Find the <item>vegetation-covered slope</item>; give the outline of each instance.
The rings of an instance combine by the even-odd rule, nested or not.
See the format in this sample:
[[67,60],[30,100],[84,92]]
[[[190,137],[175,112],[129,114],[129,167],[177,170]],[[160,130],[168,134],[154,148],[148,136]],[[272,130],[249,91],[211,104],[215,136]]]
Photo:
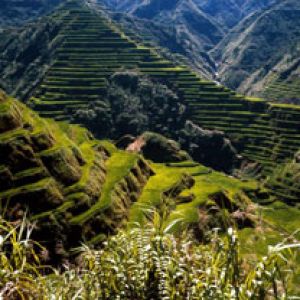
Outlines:
[[[137,153],[118,150],[109,142],[100,142],[92,138],[89,132],[77,126],[43,119],[19,102],[1,94],[0,113],[0,179],[1,187],[0,196],[3,216],[12,221],[18,221],[26,215],[32,221],[38,222],[33,238],[42,242],[49,252],[51,262],[70,257],[68,250],[72,247],[78,246],[80,241],[91,244],[100,243],[109,234],[115,233],[118,228],[125,226],[128,220],[135,224],[148,218],[152,208],[158,208],[167,213],[170,217],[165,226],[171,223],[176,215],[183,215],[177,225],[183,228],[196,225],[199,221],[198,211],[200,206],[207,211],[215,202],[214,219],[221,221],[221,211],[226,208],[232,216],[232,223],[235,219],[234,211],[246,208],[251,202],[247,195],[255,192],[258,186],[254,181],[242,182],[190,161],[178,163],[158,164],[147,162]],[[242,228],[249,223],[241,223]],[[212,226],[211,222],[206,226]],[[199,236],[201,231],[197,230]]]
[[281,106],[271,105],[261,99],[250,99],[240,96],[229,90],[212,82],[203,81],[195,74],[185,67],[178,67],[171,63],[163,60],[151,49],[137,45],[127,37],[123,35],[104,18],[93,14],[91,11],[72,7],[66,8],[68,14],[65,18],[71,22],[65,26],[61,33],[64,39],[62,46],[58,48],[56,61],[47,74],[32,100],[36,109],[44,115],[51,116],[57,119],[69,119],[79,107],[88,107],[90,101],[94,101],[103,98],[106,84],[105,80],[115,71],[121,68],[135,68],[154,79],[166,83],[178,96],[187,108],[188,119],[205,128],[222,130],[231,138],[245,157],[260,163],[270,171],[275,162],[282,162],[292,157],[299,147],[298,106]]
[[216,68],[214,59],[205,51],[215,46],[220,39],[212,39],[213,33],[212,28],[216,26],[221,33],[220,37],[225,39],[227,32],[245,18],[253,13],[258,12],[274,3],[276,0],[251,0],[247,1],[231,0],[198,0],[166,1],[120,0],[112,1],[98,0],[97,3],[103,4],[113,11],[121,13],[113,15],[116,21],[124,25],[125,31],[140,38],[145,42],[154,44],[156,48],[163,47],[164,51],[160,51],[166,57],[171,58],[176,61],[184,61],[184,64],[189,65],[206,78],[215,78]]
[[1,40],[0,43],[0,72],[1,76],[0,83],[0,87],[9,93],[17,96],[23,99],[26,99],[44,75],[47,70],[52,63],[54,51],[60,44],[61,40],[59,34],[62,24],[61,20],[53,15],[50,17],[45,17],[40,21],[34,22],[23,27],[7,29],[0,33]]
[[40,17],[42,15],[47,13],[52,10],[56,6],[62,2],[62,0],[2,0],[0,8],[0,29],[3,27],[14,26],[19,25],[32,19]]
[[[12,220],[23,218],[29,208],[29,217],[35,220],[43,219],[38,235],[38,240],[48,240],[47,247],[51,252],[62,244],[60,248],[69,247],[74,241],[74,232],[78,235],[75,240],[84,236],[83,229],[72,229],[67,221],[71,216],[85,210],[98,200],[105,178],[106,170],[105,166],[106,152],[86,131],[75,127],[65,134],[59,126],[53,122],[41,119],[34,113],[20,103],[1,94],[0,126],[1,130],[0,139],[1,156],[0,161],[0,172],[1,190],[0,195],[2,211],[2,215]],[[56,255],[60,254],[55,250]]]
[[132,3],[128,6],[124,6],[122,1],[116,5],[107,5],[113,12],[122,12],[111,15],[118,23],[123,24],[124,30],[135,38],[141,39],[144,43],[150,43],[156,48],[161,47],[161,53],[166,57],[175,61],[184,61],[184,63],[191,66],[206,77],[211,78],[215,71],[213,62],[206,51],[212,48],[224,35],[223,29],[211,17],[200,10],[194,2],[190,0],[182,1],[156,1],[141,1],[137,4]]
[[[243,19],[252,13],[267,7],[276,1],[274,0],[249,0],[245,1],[237,0],[192,0],[193,3],[197,5],[202,12],[209,16],[223,27],[224,31],[226,31],[231,28]],[[96,0],[100,3],[103,3],[113,10],[120,11],[132,14],[137,11],[144,10],[144,14],[151,13],[150,10],[156,9],[157,11],[170,10],[179,1],[173,1],[171,6],[165,1],[156,1],[134,0]],[[186,3],[190,1],[187,0],[182,0]]]
[[[54,117],[58,120],[73,120],[79,109],[94,115],[93,103],[105,100],[110,106],[109,99],[105,99],[107,91],[107,81],[115,71],[122,69],[136,69],[142,74],[149,76],[154,81],[158,81],[165,84],[175,93],[179,103],[185,107],[185,115],[184,120],[190,120],[194,123],[204,128],[221,130],[230,138],[234,145],[243,156],[259,165],[252,165],[251,174],[259,174],[270,175],[278,163],[289,163],[299,149],[299,107],[290,105],[274,105],[260,99],[249,99],[236,94],[228,89],[209,81],[205,81],[185,67],[177,66],[170,62],[162,59],[153,49],[136,44],[105,17],[94,12],[77,2],[71,1],[54,14],[54,20],[59,19],[62,24],[55,40],[60,40],[51,57],[54,62],[50,67],[38,88],[34,90],[34,96],[31,100],[32,106],[44,116]],[[165,126],[165,132],[175,132],[172,123],[157,121],[156,126]],[[96,120],[92,127],[94,132],[103,127],[100,120]],[[179,116],[177,110],[169,119],[176,120]],[[132,123],[138,121],[133,116]],[[114,115],[114,119],[118,119],[118,115]],[[153,128],[143,128],[148,130]],[[290,187],[286,185],[288,191]]]
[[[202,241],[211,237],[207,231],[218,226],[223,232],[229,226],[237,226],[241,231],[243,259],[266,253],[268,245],[290,235],[299,224],[299,210],[278,203],[264,208],[255,207],[247,195],[254,199],[260,194],[255,181],[240,181],[190,161],[171,163],[159,163],[147,162],[137,154],[118,150],[110,142],[94,140],[84,128],[43,119],[19,102],[0,93],[0,197],[2,217],[14,222],[9,225],[1,219],[1,233],[4,237],[4,246],[0,251],[2,270],[0,288],[4,295],[15,295],[16,290],[6,287],[18,287],[18,295],[38,295],[42,299],[49,299],[50,295],[78,295],[78,285],[94,283],[97,279],[102,284],[100,290],[94,284],[85,290],[85,295],[100,295],[106,285],[110,287],[107,295],[118,294],[122,287],[107,285],[107,276],[115,278],[111,271],[114,264],[129,274],[138,268],[135,259],[139,258],[139,262],[148,262],[136,254],[142,241],[143,249],[157,249],[155,241],[167,241],[172,237],[166,234],[162,240],[162,232],[180,234],[186,229],[191,229],[194,238]],[[59,262],[68,263],[74,252],[69,248],[78,247],[81,241],[91,246],[106,240],[108,234],[116,233],[119,227],[129,228],[128,233],[121,233],[116,237],[110,238],[104,249],[94,253],[86,247],[80,262],[80,272],[75,276],[58,272],[47,277],[38,270],[45,270],[39,262],[55,264]],[[241,267],[237,261],[229,259],[237,250],[236,237],[231,234],[225,248],[214,248],[214,243],[203,245],[200,253],[209,253],[208,260],[218,275],[225,265],[228,271]],[[191,254],[191,240],[175,238],[186,254]],[[150,220],[154,222],[157,232],[139,229]],[[124,256],[116,253],[120,250],[126,255],[133,255],[130,260],[135,268],[129,268]],[[202,260],[190,260],[204,270],[209,266]],[[35,224],[33,228],[26,229],[22,220],[26,218]],[[294,291],[298,292],[298,271],[296,267]],[[266,265],[266,270],[278,261],[273,257]],[[41,243],[44,249],[29,240],[29,232],[32,239]],[[239,284],[243,282],[245,273],[239,273]],[[100,263],[101,269],[97,276],[93,272]],[[211,282],[215,291],[217,275]],[[218,289],[224,288],[224,277]],[[148,264],[142,269],[150,273]],[[115,261],[106,261],[112,254]],[[217,245],[225,242],[219,238]],[[208,289],[198,288],[203,293]],[[210,261],[215,254],[217,260]],[[153,258],[147,256],[151,264]],[[153,239],[147,240],[150,233]],[[247,268],[252,266],[248,260]],[[230,288],[231,278],[227,282]],[[250,287],[256,292],[256,286]],[[154,290],[142,290],[146,293]],[[273,280],[266,280],[269,285]],[[136,287],[129,292],[136,292]],[[185,287],[180,291],[185,294]],[[175,244],[166,242],[170,246]]]
[[[39,299],[62,297],[86,297],[106,299],[119,298],[173,298],[175,292],[179,299],[187,298],[187,291],[203,299],[236,297],[264,299],[267,295],[286,293],[288,275],[295,271],[294,290],[299,293],[299,265],[287,265],[281,273],[278,257],[285,252],[268,246],[284,239],[299,248],[300,146],[300,105],[275,104],[261,99],[244,97],[216,83],[202,79],[188,68],[164,59],[150,47],[142,46],[128,36],[102,12],[94,11],[82,1],[69,0],[43,23],[28,26],[19,38],[15,30],[12,37],[4,33],[1,43],[3,62],[3,86],[22,95],[24,101],[30,96],[29,104],[43,116],[66,122],[44,119],[23,104],[0,92],[0,266],[0,296],[19,299],[23,293]],[[41,267],[39,258],[48,264],[70,269],[65,273],[56,272],[48,277],[48,268]],[[86,126],[99,137],[121,138],[114,144],[107,140],[96,140],[88,130],[73,124],[78,122]],[[251,272],[253,260],[269,251],[272,257],[266,258]],[[237,174],[242,180],[215,170],[231,172],[236,162],[242,162]],[[235,231],[232,227],[236,228],[242,240],[240,257]],[[24,224],[28,221],[33,224],[26,233]],[[31,231],[33,240],[41,243],[42,247],[28,238]],[[76,257],[78,252],[85,248],[82,257]],[[173,7],[178,2],[162,2]],[[87,247],[100,247],[98,252]],[[225,236],[217,237],[218,230]]]
[[215,72],[215,66],[214,62],[205,50],[203,50],[204,43],[198,38],[186,31],[182,32],[180,28],[176,29],[168,24],[163,24],[154,20],[142,19],[138,18],[133,15],[121,13],[112,13],[111,16],[115,22],[122,26],[122,30],[135,41],[156,49],[161,56],[169,60],[187,65],[194,69],[206,78],[211,78]]
[[231,31],[217,47],[214,51],[214,55],[219,65],[219,72],[220,80],[233,89],[237,89],[241,92],[251,94],[262,94],[272,100],[288,101],[299,100],[299,54],[300,3],[296,0],[277,1],[278,2],[262,12],[257,13],[247,18]]

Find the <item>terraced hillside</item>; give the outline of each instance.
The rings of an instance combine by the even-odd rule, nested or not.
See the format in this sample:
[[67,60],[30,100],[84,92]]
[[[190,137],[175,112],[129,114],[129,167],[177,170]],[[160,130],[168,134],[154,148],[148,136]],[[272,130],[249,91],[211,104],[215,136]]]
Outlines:
[[[286,78],[282,78],[282,76],[270,76],[271,78],[265,89],[262,94],[266,98],[275,101],[273,100],[289,103],[300,104],[300,78],[298,74],[293,75],[293,74]],[[299,73],[300,67],[297,71],[299,75]],[[300,65],[300,60],[299,63]]]
[[[88,131],[75,125],[70,125],[41,118],[35,113],[19,102],[0,93],[0,200],[3,213],[7,219],[15,221],[22,219],[25,215],[37,223],[33,237],[44,244],[50,253],[50,260],[55,262],[68,257],[67,252],[72,247],[78,246],[81,241],[93,245],[105,240],[108,234],[114,234],[119,227],[141,223],[152,215],[153,209],[158,208],[160,212],[166,213],[169,219],[164,226],[170,226],[174,218],[180,216],[180,221],[169,229],[175,230],[197,225],[199,221],[199,209],[207,210],[216,205],[212,218],[220,221],[223,209],[227,210],[235,221],[234,211],[246,209],[251,203],[249,196],[257,193],[257,183],[253,181],[243,182],[212,170],[191,161],[184,161],[179,163],[157,164],[147,161],[136,153],[118,150],[111,142],[95,140]],[[252,224],[250,223],[241,224],[242,228]]]
[[82,6],[76,1],[70,1],[61,11],[65,25],[60,34],[64,41],[56,53],[56,61],[50,69],[31,100],[35,108],[42,116],[53,117],[57,120],[70,120],[73,113],[79,108],[87,107],[90,101],[94,101],[105,96],[106,79],[115,71],[124,68],[137,68],[143,73],[166,84],[176,91],[187,106],[189,119],[205,128],[222,130],[229,136],[245,157],[261,164],[265,167],[266,173],[270,172],[275,164],[290,160],[299,148],[299,116],[300,108],[296,106],[280,105],[271,104],[261,99],[243,97],[224,87],[202,79],[185,67],[175,66],[171,63],[162,59],[151,49],[136,44],[122,33],[118,31],[117,27],[105,18]]
[[[81,240],[87,240],[95,235],[95,228],[98,233],[107,234],[116,229],[119,224],[112,226],[111,222],[117,215],[110,193],[115,193],[115,198],[125,201],[134,200],[151,174],[151,169],[140,157],[134,154],[122,155],[122,160],[116,159],[117,154],[109,157],[109,152],[83,128],[61,124],[61,127],[53,121],[40,119],[37,115],[20,103],[1,94],[0,101],[0,199],[2,208],[7,207],[2,212],[8,219],[17,220],[23,217],[27,212],[32,220],[37,221],[40,227],[36,233],[38,240],[47,241],[47,247],[55,257],[64,254],[56,249],[67,249]],[[84,215],[91,209],[94,215],[85,219],[84,226],[79,226],[78,219],[82,220]],[[103,211],[113,210],[112,217],[104,220]],[[97,211],[93,207],[98,205],[100,199],[101,204]],[[113,176],[111,172],[116,172],[118,177]],[[113,178],[113,184],[109,181]]]

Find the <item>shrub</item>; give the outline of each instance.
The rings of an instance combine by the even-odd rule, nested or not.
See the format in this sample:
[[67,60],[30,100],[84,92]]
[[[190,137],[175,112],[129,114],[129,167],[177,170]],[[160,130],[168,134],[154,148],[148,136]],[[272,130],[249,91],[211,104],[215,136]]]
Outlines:
[[86,110],[78,110],[75,115],[74,121],[85,125],[99,137],[118,138],[127,134],[138,135],[146,131],[153,131],[167,135],[170,130],[175,131],[179,130],[184,124],[185,105],[181,104],[177,96],[166,86],[156,82],[134,71],[121,71],[113,74],[109,80],[106,95],[102,101],[92,102]]

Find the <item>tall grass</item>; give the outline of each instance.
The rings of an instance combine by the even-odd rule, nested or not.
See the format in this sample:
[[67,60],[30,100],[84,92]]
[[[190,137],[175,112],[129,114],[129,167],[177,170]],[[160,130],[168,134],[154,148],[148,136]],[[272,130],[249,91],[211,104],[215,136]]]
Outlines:
[[27,224],[25,220],[17,223],[10,223],[0,218],[0,299],[37,299],[42,292],[37,286],[37,281],[42,282],[44,279],[41,273],[41,263],[37,253],[44,251],[43,247],[34,241],[30,240],[30,236],[34,226]]
[[19,224],[10,224],[2,220],[0,227],[1,234],[0,263],[0,299],[62,299],[112,299],[140,300],[161,299],[165,300],[208,299],[224,300],[228,299],[289,299],[288,282],[291,272],[288,267],[288,262],[292,254],[292,248],[299,248],[300,245],[287,245],[281,244],[270,249],[269,255],[265,257],[252,269],[240,259],[238,240],[235,231],[230,228],[225,236],[220,237],[216,231],[210,233],[211,242],[207,244],[195,244],[186,233],[181,238],[159,231],[154,227],[138,228],[127,231],[120,231],[117,235],[109,238],[101,250],[93,250],[84,245],[78,249],[79,257],[77,267],[67,268],[62,274],[55,270],[49,275],[44,275],[41,263],[36,253],[44,250],[40,245],[30,240],[31,227],[23,222]]

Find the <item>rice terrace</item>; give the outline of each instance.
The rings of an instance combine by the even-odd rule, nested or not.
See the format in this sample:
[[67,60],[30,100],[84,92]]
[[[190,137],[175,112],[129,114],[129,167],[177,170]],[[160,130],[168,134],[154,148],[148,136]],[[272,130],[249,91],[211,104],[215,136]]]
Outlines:
[[0,5],[0,300],[75,300],[80,299],[131,300],[239,300],[300,299],[300,0],[1,0]]

